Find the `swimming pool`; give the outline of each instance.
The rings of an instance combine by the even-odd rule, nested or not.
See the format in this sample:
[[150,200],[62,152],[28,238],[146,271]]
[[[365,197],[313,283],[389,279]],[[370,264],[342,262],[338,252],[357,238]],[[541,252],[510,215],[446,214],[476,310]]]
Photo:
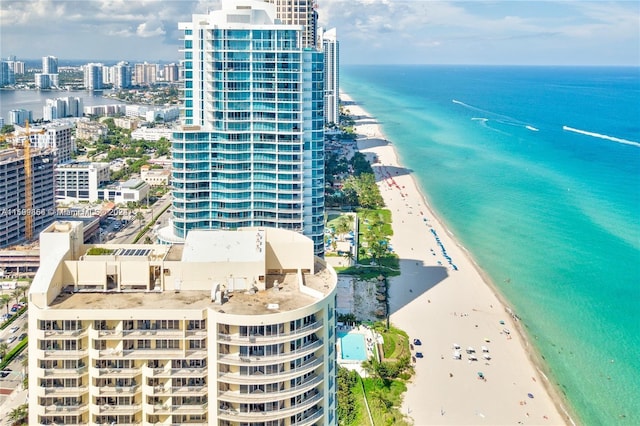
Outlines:
[[337,335],[341,342],[341,356],[343,360],[354,361],[363,361],[368,360],[365,347],[365,339],[363,334],[355,333],[338,333]]

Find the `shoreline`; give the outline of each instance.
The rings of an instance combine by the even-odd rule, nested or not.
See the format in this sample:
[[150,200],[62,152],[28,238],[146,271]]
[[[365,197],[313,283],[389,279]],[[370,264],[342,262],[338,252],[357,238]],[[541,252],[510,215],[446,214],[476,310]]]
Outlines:
[[[411,339],[420,337],[424,343],[425,359],[415,363],[416,374],[407,389],[401,411],[413,418],[416,424],[514,424],[575,424],[568,402],[549,380],[547,369],[521,323],[497,287],[475,261],[471,253],[458,241],[437,214],[413,174],[405,169],[400,162],[398,153],[383,133],[376,119],[372,117],[347,94],[340,93],[355,122],[358,150],[372,160],[371,154],[380,161],[372,165],[387,208],[392,211],[394,236],[391,243],[400,257],[401,276],[392,278],[390,287],[391,321],[408,333]],[[497,343],[503,343],[497,347],[508,352],[516,347],[510,356],[519,358],[517,364],[495,366],[499,362],[478,362],[469,360],[468,364],[489,372],[489,381],[497,375],[503,384],[481,391],[491,397],[483,402],[482,412],[462,402],[455,402],[460,395],[460,383],[455,378],[459,375],[469,373],[462,368],[466,360],[445,361],[444,354],[427,356],[432,341],[439,346],[437,351],[444,352],[441,340],[451,338],[451,332],[465,333],[468,338],[475,338],[474,344],[478,345],[484,340],[491,349],[491,357]],[[456,307],[461,305],[471,311],[474,318],[486,313],[494,320],[483,324],[483,335],[496,331],[495,317],[504,317],[499,323],[507,325],[517,332],[512,335],[506,328],[498,333],[504,340],[478,338],[478,323],[470,332],[460,327]],[[537,397],[526,399],[517,396],[516,402],[521,408],[503,410],[506,402],[513,399],[512,391],[504,388],[508,381],[519,387],[537,387]],[[449,371],[449,380],[428,380],[430,375],[437,375],[441,369],[433,370],[436,363],[457,370],[455,375]],[[436,238],[437,245],[430,241],[415,241],[416,234],[425,229],[424,223]],[[414,278],[427,278],[427,285],[420,294],[413,294]],[[427,333],[418,324],[435,323],[445,329]],[[461,297],[460,288],[454,288],[461,282],[477,296]],[[431,315],[432,299],[444,299],[445,305]],[[474,373],[461,385],[466,388],[474,387],[477,381]],[[415,244],[431,247],[416,256]],[[439,260],[433,265],[434,258],[441,258],[438,246],[450,265]],[[433,398],[447,403],[447,409],[442,405],[428,403]],[[483,312],[480,300],[491,306],[490,312]],[[434,273],[442,275],[443,265],[447,267],[446,276],[434,278]],[[535,410],[528,404],[545,399]],[[454,249],[451,257],[445,251],[445,247]],[[418,201],[415,216],[411,208]],[[503,344],[514,340],[518,341],[516,345]],[[503,311],[495,313],[494,304]],[[472,400],[476,395],[467,393]],[[391,176],[387,169],[395,170]],[[405,294],[408,285],[410,295]],[[525,384],[527,378],[532,382]]]

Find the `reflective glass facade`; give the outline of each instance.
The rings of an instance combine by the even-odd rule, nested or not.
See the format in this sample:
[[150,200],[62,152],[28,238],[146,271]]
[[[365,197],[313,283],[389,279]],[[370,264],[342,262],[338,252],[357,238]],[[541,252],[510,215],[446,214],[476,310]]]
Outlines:
[[183,127],[173,135],[173,222],[175,235],[184,238],[190,229],[233,229],[249,226],[267,226],[299,231],[313,239],[316,255],[323,255],[324,193],[324,148],[323,53],[313,48],[302,48],[302,26],[273,24],[273,18],[268,9],[256,12],[223,9],[206,15],[194,15],[193,22],[179,24],[183,33],[184,77],[182,117]]

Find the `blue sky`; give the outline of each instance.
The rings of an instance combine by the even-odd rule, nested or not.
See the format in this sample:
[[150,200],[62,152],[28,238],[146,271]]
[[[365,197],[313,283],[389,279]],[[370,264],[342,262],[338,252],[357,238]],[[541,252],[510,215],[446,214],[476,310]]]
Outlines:
[[[619,1],[549,0],[531,1],[517,0],[499,1],[353,0],[317,0],[321,27],[336,27],[341,45],[342,64],[380,63],[559,65],[640,65],[640,2],[636,0]],[[23,59],[52,55],[62,59],[94,59],[168,61],[179,61],[177,22],[190,20],[191,13],[201,13],[217,7],[219,1],[169,0],[2,0],[0,4],[0,57],[5,58],[11,54]]]

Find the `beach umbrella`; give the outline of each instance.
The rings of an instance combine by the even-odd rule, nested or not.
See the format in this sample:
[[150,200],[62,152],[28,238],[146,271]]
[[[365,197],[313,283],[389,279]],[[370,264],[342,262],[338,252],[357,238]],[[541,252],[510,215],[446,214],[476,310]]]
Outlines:
[[532,393],[528,393],[527,396],[532,399],[534,398],[534,395]]

